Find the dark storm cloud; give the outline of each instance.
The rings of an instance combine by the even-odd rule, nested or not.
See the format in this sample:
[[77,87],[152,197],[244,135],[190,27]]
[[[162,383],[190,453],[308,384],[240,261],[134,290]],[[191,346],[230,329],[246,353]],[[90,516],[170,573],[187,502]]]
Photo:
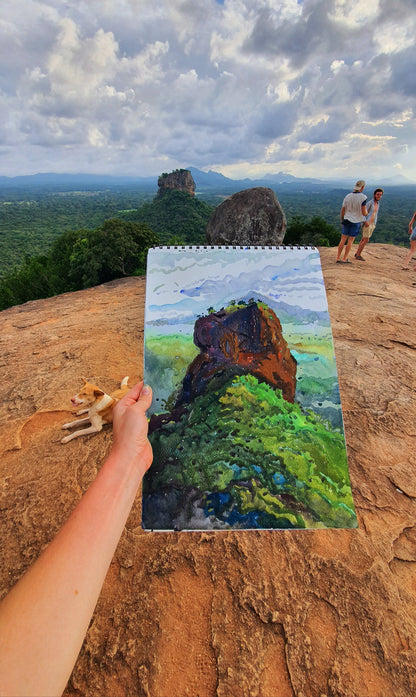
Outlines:
[[289,102],[290,103],[278,104],[262,108],[259,116],[254,117],[251,125],[254,133],[266,142],[288,135],[292,130],[294,122],[297,117],[297,103]]
[[409,97],[416,98],[416,58],[415,47],[411,46],[397,53],[391,57],[390,67],[391,69],[391,75],[389,83],[386,87],[389,91],[403,94],[404,96]]
[[273,56],[279,56],[289,59],[294,66],[299,68],[304,66],[315,56],[320,56],[325,63],[333,57],[340,55],[346,47],[354,55],[354,45],[362,45],[363,40],[368,34],[363,27],[354,30],[349,30],[344,26],[330,18],[330,11],[334,2],[330,0],[323,0],[319,2],[312,1],[305,2],[302,6],[302,13],[297,19],[281,19],[279,11],[274,11],[269,7],[262,9],[259,13],[251,34],[244,44],[244,51]]
[[311,144],[324,143],[335,143],[340,139],[346,127],[346,123],[340,123],[336,118],[329,118],[327,121],[323,120],[311,127],[302,131],[301,134],[302,139]]

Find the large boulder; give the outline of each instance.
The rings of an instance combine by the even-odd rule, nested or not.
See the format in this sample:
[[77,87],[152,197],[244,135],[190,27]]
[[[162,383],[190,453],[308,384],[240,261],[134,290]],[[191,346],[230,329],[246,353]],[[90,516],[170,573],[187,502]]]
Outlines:
[[158,179],[158,187],[159,187],[157,195],[159,197],[167,190],[177,190],[186,192],[193,196],[195,195],[195,191],[196,185],[191,173],[189,170],[182,169],[176,170],[170,173],[163,173]]
[[273,190],[266,187],[254,187],[234,194],[217,207],[208,222],[206,230],[206,240],[208,244],[221,245],[235,244],[240,245],[280,245],[283,241],[286,229],[286,220],[285,215]]

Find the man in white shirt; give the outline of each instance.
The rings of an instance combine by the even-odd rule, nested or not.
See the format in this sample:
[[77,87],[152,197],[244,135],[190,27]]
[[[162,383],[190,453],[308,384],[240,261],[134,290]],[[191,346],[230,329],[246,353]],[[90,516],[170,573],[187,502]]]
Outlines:
[[357,251],[354,256],[358,261],[365,261],[361,254],[365,246],[371,237],[375,228],[377,221],[380,200],[384,193],[382,188],[376,188],[373,194],[373,199],[366,204],[367,210],[367,216],[363,223],[361,231],[362,233],[362,238],[359,244]]
[[[354,240],[360,231],[361,225],[368,213],[366,206],[367,196],[362,193],[365,186],[365,181],[359,179],[353,188],[353,192],[349,194],[344,198],[340,214],[342,227],[341,232],[341,239],[338,248],[336,263],[349,263],[348,256]],[[341,254],[345,246],[344,256],[341,261]]]

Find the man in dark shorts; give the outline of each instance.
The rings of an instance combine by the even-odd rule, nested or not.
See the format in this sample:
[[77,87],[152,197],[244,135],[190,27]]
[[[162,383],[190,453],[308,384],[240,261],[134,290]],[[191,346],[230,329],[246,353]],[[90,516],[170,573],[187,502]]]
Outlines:
[[[338,248],[336,263],[349,263],[348,256],[355,238],[359,233],[361,229],[361,225],[368,213],[366,206],[367,197],[363,192],[365,185],[364,180],[358,180],[355,185],[352,192],[344,198],[340,214],[342,227],[341,232],[341,239]],[[344,256],[341,261],[341,256],[345,246]]]

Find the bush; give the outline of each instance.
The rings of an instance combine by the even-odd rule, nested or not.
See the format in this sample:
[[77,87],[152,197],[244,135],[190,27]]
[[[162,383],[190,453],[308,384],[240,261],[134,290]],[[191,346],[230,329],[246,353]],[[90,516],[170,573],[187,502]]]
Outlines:
[[284,239],[284,245],[293,245],[330,246],[335,246],[339,244],[340,236],[340,232],[332,225],[328,223],[320,216],[315,216],[308,220],[305,216],[296,215],[289,222]]

